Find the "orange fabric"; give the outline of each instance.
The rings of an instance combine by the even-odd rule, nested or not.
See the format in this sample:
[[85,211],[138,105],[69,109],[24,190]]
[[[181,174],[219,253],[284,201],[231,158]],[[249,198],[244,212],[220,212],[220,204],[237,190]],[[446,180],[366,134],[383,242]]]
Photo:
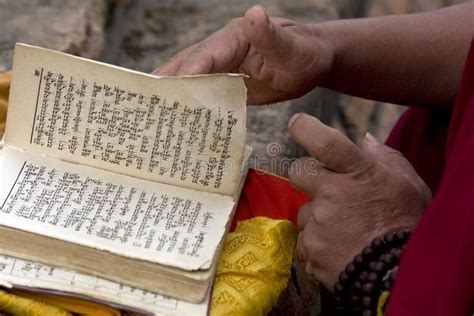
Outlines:
[[231,231],[235,229],[237,222],[253,218],[259,216],[263,216],[275,219],[289,220],[296,225],[298,211],[300,206],[312,198],[308,195],[295,189],[287,179],[276,176],[272,174],[252,169],[250,169],[247,176],[246,180],[232,224]]

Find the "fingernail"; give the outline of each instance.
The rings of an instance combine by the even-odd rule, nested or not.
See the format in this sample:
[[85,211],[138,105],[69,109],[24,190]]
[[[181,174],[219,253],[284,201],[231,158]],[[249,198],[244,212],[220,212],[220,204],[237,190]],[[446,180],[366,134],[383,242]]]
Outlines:
[[302,113],[297,113],[293,115],[288,122],[288,129],[292,128],[291,127],[297,119],[301,114]]
[[[270,21],[269,16],[265,8],[261,5],[258,4],[253,7],[254,8],[255,8],[259,10],[264,13],[266,19],[266,23],[269,25],[271,25]],[[254,24],[252,20],[252,22],[252,27]]]
[[267,13],[266,10],[262,5],[258,4],[254,6],[254,7],[258,8],[264,12],[266,14]]
[[369,132],[368,132],[365,134],[364,141],[366,141],[372,144],[376,145],[380,145],[380,142]]

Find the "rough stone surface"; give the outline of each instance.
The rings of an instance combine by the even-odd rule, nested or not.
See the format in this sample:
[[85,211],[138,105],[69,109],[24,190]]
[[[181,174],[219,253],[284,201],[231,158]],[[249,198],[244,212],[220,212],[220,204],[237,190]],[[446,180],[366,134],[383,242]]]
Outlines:
[[[203,38],[222,27],[232,18],[241,16],[255,1],[245,0],[237,0],[219,1],[215,0],[195,1],[190,0],[172,1],[165,0],[159,1],[144,0],[140,1],[120,1],[116,2],[113,19],[109,29],[108,38],[108,49],[103,59],[108,62],[143,71],[151,71],[175,53]],[[266,0],[257,2],[263,5],[272,16],[283,16],[303,22],[318,21],[325,19],[338,17],[337,8],[350,1],[335,1],[333,5],[329,5],[329,1],[313,1],[307,0],[290,2],[282,0]]]
[[68,0],[64,1],[60,0],[0,0],[0,72],[11,68],[13,50],[15,42],[21,42],[57,50],[96,59],[102,55],[105,42],[104,27],[107,16],[107,2],[103,0],[96,1],[92,0],[80,1]]

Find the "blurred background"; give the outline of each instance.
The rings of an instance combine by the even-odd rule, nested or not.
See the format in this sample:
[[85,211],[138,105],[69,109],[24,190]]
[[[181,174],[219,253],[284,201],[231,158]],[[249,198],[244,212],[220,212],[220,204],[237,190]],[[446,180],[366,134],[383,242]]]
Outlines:
[[[178,51],[202,39],[225,25],[229,19],[240,16],[253,4],[262,4],[272,16],[281,16],[303,23],[315,23],[326,20],[409,13],[431,10],[465,1],[452,0],[281,0],[115,0],[0,0],[0,72],[10,70],[14,43],[18,41],[61,51],[144,72],[150,72]],[[286,126],[289,118],[294,112],[306,112],[318,117],[325,123],[341,130],[358,144],[368,130],[382,142],[386,139],[391,129],[405,108],[401,106],[346,96],[323,89],[317,88],[301,98],[275,105],[248,107],[248,143],[254,147],[253,164],[263,169],[285,175],[289,164],[280,162],[306,154],[288,139]],[[273,315],[286,315],[319,314],[320,308],[318,291],[295,262],[295,272],[287,289]]]

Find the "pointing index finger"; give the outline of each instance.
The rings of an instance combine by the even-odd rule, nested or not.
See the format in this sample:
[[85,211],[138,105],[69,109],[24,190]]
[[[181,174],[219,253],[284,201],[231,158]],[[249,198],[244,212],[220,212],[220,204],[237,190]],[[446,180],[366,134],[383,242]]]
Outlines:
[[341,133],[335,129],[327,126],[314,117],[303,113],[297,113],[289,120],[289,132],[292,139],[299,145],[306,149],[311,155],[322,163],[328,168],[334,171],[343,173],[356,171],[366,166],[370,162],[369,157],[347,138]]

